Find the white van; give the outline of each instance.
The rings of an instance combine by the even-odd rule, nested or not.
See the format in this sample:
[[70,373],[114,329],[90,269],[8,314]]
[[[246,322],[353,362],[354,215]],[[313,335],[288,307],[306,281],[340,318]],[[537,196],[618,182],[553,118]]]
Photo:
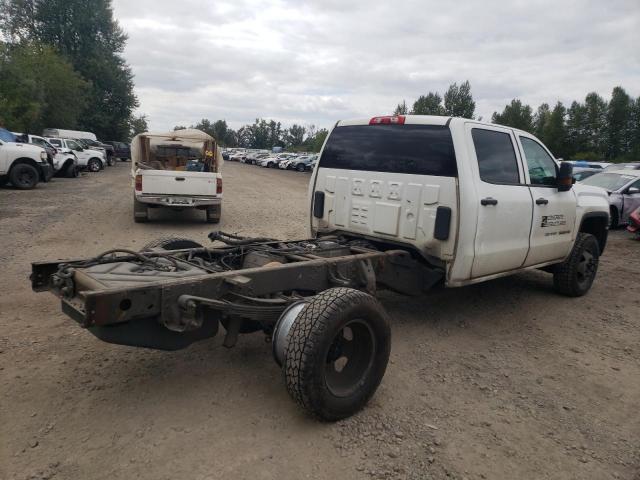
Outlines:
[[85,139],[90,140],[97,141],[97,138],[95,134],[91,132],[67,130],[51,128],[47,128],[43,130],[42,137],[53,137],[69,139]]
[[186,208],[197,208],[205,211],[207,222],[218,223],[221,217],[222,187],[221,167],[223,162],[221,151],[214,138],[199,130],[193,129],[186,129],[165,133],[145,133],[137,135],[131,142],[132,176],[134,191],[134,221],[138,223],[149,221],[149,209],[161,207],[179,210]]

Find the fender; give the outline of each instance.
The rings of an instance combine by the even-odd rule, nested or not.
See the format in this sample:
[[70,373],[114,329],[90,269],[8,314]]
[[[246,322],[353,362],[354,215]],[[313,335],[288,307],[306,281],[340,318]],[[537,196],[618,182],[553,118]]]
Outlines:
[[604,252],[607,243],[609,219],[609,213],[601,211],[586,212],[582,217],[580,225],[579,232],[588,233],[594,235],[598,241],[600,248],[600,255]]

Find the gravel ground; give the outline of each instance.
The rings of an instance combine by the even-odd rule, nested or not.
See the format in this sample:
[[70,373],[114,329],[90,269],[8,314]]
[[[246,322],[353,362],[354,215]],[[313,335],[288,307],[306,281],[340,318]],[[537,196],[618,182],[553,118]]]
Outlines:
[[[586,297],[571,300],[554,294],[549,274],[531,272],[462,289],[439,290],[415,299],[382,292],[381,299],[393,319],[392,359],[380,389],[365,410],[348,420],[326,425],[307,418],[288,397],[281,374],[262,335],[244,336],[233,350],[223,349],[221,335],[177,352],[162,352],[103,344],[62,314],[55,296],[32,293],[27,279],[32,261],[89,256],[115,246],[136,248],[161,235],[178,234],[204,242],[212,226],[205,223],[203,212],[159,213],[151,224],[134,224],[127,164],[120,163],[102,172],[75,179],[56,179],[29,192],[0,188],[0,259],[2,263],[0,313],[0,478],[5,479],[257,479],[339,478],[460,479],[640,479],[640,246],[623,231],[613,231],[594,286]],[[306,199],[308,174],[270,170],[228,162],[224,169],[225,199],[220,230],[293,239],[306,237]]]

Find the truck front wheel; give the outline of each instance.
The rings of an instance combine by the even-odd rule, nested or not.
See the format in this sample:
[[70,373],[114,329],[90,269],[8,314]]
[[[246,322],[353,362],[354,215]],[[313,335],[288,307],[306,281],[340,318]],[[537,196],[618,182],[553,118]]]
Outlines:
[[101,170],[102,168],[101,162],[100,160],[96,158],[91,158],[93,159],[90,159],[87,165],[87,169],[92,172],[97,172]]
[[557,265],[554,271],[554,288],[561,294],[573,297],[578,297],[586,294],[589,290],[596,276],[599,260],[600,248],[597,240],[594,235],[583,233],[578,233],[574,246],[568,258],[561,264]]
[[19,189],[26,190],[35,188],[39,179],[39,174],[36,168],[28,164],[21,163],[14,165],[10,172],[9,177],[13,186]]
[[375,298],[364,292],[348,288],[332,288],[313,297],[296,318],[289,333],[285,349],[283,370],[288,391],[295,401],[309,413],[324,420],[333,421],[348,417],[361,409],[374,394],[384,375],[390,354],[390,328],[386,312]]

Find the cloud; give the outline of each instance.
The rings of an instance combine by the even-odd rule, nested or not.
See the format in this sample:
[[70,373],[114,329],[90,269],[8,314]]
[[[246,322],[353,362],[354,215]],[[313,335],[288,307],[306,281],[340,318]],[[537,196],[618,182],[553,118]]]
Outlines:
[[371,0],[275,1],[252,0],[222,1],[114,0],[115,15],[130,37],[124,54],[135,75],[136,88],[141,104],[140,111],[148,114],[153,129],[168,129],[178,124],[191,124],[204,117],[214,120],[223,118],[236,128],[259,117],[273,118],[286,124],[297,123],[329,126],[339,119],[389,113],[402,98],[410,102],[429,91],[444,92],[450,83],[470,80],[477,105],[476,114],[488,118],[516,96],[535,108],[541,103],[581,99],[592,90],[607,97],[614,86],[622,85],[634,96],[640,95],[640,53],[640,5],[637,0],[614,0],[606,2],[537,0],[448,2],[412,0],[392,2]]

